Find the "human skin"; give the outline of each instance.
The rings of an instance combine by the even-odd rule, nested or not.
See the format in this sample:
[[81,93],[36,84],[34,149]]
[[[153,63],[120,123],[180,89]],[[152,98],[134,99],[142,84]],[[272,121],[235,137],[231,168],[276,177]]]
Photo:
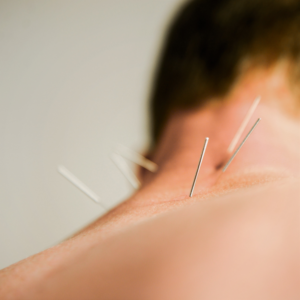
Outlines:
[[[300,197],[299,182],[300,160],[300,133],[297,96],[289,82],[288,64],[281,63],[269,69],[257,68],[248,70],[239,79],[228,95],[222,99],[210,99],[207,106],[194,110],[174,113],[167,124],[161,140],[153,153],[153,159],[160,167],[156,174],[144,173],[142,188],[129,199],[67,241],[0,271],[0,299],[153,299],[157,300],[180,299],[300,299]],[[252,101],[261,94],[262,100],[246,131],[247,131],[259,116],[263,119],[226,172],[222,174],[218,166],[228,160],[226,150]],[[188,197],[205,137],[210,138],[193,197]]]

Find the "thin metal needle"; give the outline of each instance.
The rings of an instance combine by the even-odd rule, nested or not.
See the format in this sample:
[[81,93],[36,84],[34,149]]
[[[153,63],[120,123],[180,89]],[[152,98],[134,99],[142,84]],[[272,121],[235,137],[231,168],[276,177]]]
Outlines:
[[240,150],[241,148],[249,137],[255,128],[258,124],[260,122],[261,118],[259,118],[255,123],[249,132],[244,139],[240,145],[234,153],[227,163],[224,167],[222,171],[223,172],[225,172],[228,167],[231,163],[232,161]]
[[127,163],[123,157],[118,154],[112,152],[111,157],[112,160],[126,178],[135,189],[139,189],[141,185],[140,181],[138,179],[132,171],[127,164]]
[[247,113],[243,121],[234,137],[229,146],[227,150],[228,154],[232,153],[238,142],[242,134],[250,120],[261,99],[261,97],[260,96],[255,99]]
[[82,182],[73,174],[67,169],[64,166],[60,165],[57,167],[59,173],[63,176],[70,182],[95,202],[103,206],[100,202],[99,197],[92,191]]
[[205,141],[204,144],[200,158],[196,172],[193,183],[190,193],[189,197],[192,197],[193,195],[194,190],[197,179],[204,156],[207,146],[209,140],[208,136],[206,139],[205,137]]
[[158,168],[157,164],[156,164],[138,153],[120,144],[117,146],[116,153],[120,155],[137,164],[143,167],[152,172],[156,172]]

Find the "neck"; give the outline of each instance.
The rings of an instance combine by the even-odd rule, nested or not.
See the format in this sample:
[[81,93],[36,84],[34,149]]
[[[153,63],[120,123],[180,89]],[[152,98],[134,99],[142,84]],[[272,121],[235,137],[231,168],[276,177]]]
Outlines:
[[[268,72],[257,70],[242,77],[228,95],[221,99],[211,99],[206,106],[195,110],[178,112],[171,117],[152,158],[159,165],[159,170],[155,173],[145,173],[142,178],[143,183],[142,188],[129,199],[117,207],[89,228],[102,225],[102,232],[111,232],[127,224],[147,218],[175,207],[179,207],[201,199],[226,193],[232,190],[273,181],[288,177],[298,176],[300,172],[300,140],[299,117],[291,115],[289,110],[296,102],[289,86],[284,79],[288,76],[278,69],[272,72]],[[224,174],[219,166],[227,162],[230,156],[227,152],[228,147],[253,101],[259,95],[263,97],[242,136],[241,141],[259,116],[262,120]],[[210,138],[192,199],[189,195],[204,142],[206,137]]]
[[[210,138],[195,190],[195,195],[199,197],[219,191],[253,184],[257,182],[265,182],[288,176],[297,176],[300,171],[300,156],[297,150],[300,144],[299,118],[295,114],[295,97],[286,81],[287,77],[282,68],[276,68],[267,71],[257,70],[246,73],[237,83],[229,95],[221,99],[212,99],[207,106],[197,110],[178,112],[171,117],[152,159],[159,165],[159,170],[155,175],[147,174],[144,179],[144,186],[140,192],[145,192],[152,200],[154,195],[160,193],[169,197],[187,198],[191,187],[204,142],[206,137]],[[262,98],[261,102],[256,110],[240,140],[239,144],[259,116],[262,120],[224,174],[220,168],[230,157],[226,150],[253,101],[259,94]],[[292,117],[290,111],[294,113]]]

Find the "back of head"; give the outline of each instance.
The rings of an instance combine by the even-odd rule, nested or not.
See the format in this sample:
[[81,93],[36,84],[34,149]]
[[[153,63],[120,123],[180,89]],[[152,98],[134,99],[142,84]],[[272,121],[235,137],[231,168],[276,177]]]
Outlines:
[[151,96],[151,113],[153,145],[157,143],[166,122],[173,111],[198,107],[205,104],[208,99],[226,95],[231,88],[241,72],[241,68],[247,61],[248,65],[270,66],[281,58],[286,58],[293,62],[293,75],[297,74],[300,59],[300,0],[193,0],[184,5],[177,14],[169,29],[155,75],[153,88]]

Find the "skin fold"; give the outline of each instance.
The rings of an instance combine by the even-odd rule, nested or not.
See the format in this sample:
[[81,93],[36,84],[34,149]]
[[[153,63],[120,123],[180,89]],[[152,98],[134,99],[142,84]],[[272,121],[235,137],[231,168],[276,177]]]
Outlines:
[[[143,172],[142,188],[126,201],[68,240],[54,247],[0,271],[0,299],[132,299],[176,299],[300,299],[300,191],[299,187],[300,153],[299,98],[289,79],[289,63],[281,62],[269,68],[254,67],[245,70],[227,96],[221,99],[210,99],[207,105],[193,110],[176,112],[170,118],[151,159],[159,165],[158,173]],[[262,98],[261,102],[244,133],[248,132],[258,117],[263,119],[225,173],[221,172],[220,166],[228,160],[227,148],[251,104],[259,94]],[[193,197],[188,197],[205,138],[210,138]]]

